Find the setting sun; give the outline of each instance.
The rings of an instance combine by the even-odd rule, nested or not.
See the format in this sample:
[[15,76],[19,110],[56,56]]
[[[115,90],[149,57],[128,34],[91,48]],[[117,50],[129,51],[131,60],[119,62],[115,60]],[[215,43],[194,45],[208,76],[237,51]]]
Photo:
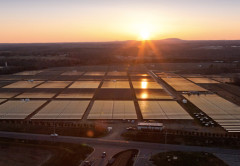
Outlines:
[[149,40],[150,38],[150,34],[148,30],[144,29],[140,31],[140,34],[141,40]]

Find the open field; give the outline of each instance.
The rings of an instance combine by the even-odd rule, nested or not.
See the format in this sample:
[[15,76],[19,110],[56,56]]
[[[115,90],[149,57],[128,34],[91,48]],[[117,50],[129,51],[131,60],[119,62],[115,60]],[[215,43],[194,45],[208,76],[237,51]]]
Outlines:
[[68,143],[61,143],[55,142],[55,143],[47,141],[35,141],[25,140],[9,139],[5,139],[1,138],[0,141],[0,165],[16,166],[40,166],[38,165],[47,166],[51,166],[55,165],[62,166],[78,166],[87,156],[89,154],[94,150],[91,147],[84,145]]
[[156,166],[180,166],[184,165],[188,166],[192,165],[197,166],[210,166],[208,165],[215,166],[228,166],[224,162],[212,154],[204,152],[184,152],[176,151],[173,151],[169,152],[164,152],[156,154],[151,157],[151,159]]
[[116,154],[111,158],[115,160],[114,161],[112,164],[107,164],[107,166],[133,166],[134,162],[133,163],[134,159],[134,157],[140,152],[136,149],[130,149],[128,150],[122,151]]
[[17,166],[15,165],[22,166],[37,166],[42,165],[48,160],[52,157],[53,153],[52,150],[48,149],[42,148],[39,146],[35,146],[27,144],[16,143],[12,142],[13,143],[0,141],[0,165],[3,166],[5,165],[10,166]]

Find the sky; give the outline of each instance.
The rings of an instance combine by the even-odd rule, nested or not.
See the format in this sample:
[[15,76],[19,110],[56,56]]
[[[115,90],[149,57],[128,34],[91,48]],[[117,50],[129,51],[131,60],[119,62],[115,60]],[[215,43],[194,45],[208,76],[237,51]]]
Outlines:
[[149,39],[158,40],[168,38],[178,38],[186,40],[236,40],[240,39],[240,0],[0,0],[0,43],[17,43],[72,42],[88,42],[111,41],[136,40],[141,40],[141,33],[146,31],[149,35]]

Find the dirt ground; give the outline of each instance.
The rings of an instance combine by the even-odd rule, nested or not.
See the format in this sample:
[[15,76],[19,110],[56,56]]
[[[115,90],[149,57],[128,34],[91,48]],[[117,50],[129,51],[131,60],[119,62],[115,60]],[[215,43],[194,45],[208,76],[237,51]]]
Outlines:
[[53,154],[49,151],[41,149],[39,149],[35,147],[25,146],[12,144],[4,143],[0,142],[0,166],[39,166],[41,165],[49,159],[52,155]]

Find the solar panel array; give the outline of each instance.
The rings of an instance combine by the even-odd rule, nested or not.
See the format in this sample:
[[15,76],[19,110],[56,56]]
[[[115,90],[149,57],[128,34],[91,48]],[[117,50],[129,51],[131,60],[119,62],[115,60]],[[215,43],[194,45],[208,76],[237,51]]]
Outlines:
[[187,80],[183,78],[162,78],[162,79],[175,89],[177,91],[207,91],[207,90]]
[[5,88],[33,88],[33,87],[38,85],[44,81],[18,81],[16,82],[15,82],[6,86],[2,87]]
[[114,80],[112,81],[104,81],[102,87],[100,88],[130,88],[129,81],[120,81]]
[[7,101],[7,102],[0,105],[0,119],[24,119],[30,114],[33,112],[44,103],[47,102],[43,100],[25,101],[20,100],[16,100],[14,101]]
[[37,92],[33,91],[27,91],[29,92],[25,92],[15,97],[16,98],[52,98],[55,94],[56,96],[56,93],[48,91]]
[[37,88],[64,88],[68,86],[71,82],[72,81],[48,81],[46,82],[45,82],[42,84],[36,87]]
[[175,101],[138,101],[143,118],[144,119],[194,119]]
[[91,110],[89,114],[87,119],[137,119],[137,117],[133,101],[103,101],[97,100],[99,101],[95,101]]
[[212,83],[220,83],[216,81],[209,78],[200,77],[198,78],[186,78],[194,82],[195,83],[209,83],[207,84]]
[[90,101],[82,101],[62,100],[60,101],[52,101],[46,106],[42,109],[36,114],[31,118],[33,119],[82,119],[82,117],[87,108],[88,105]]
[[156,82],[149,82],[142,80],[144,81],[132,81],[133,87],[136,89],[163,89],[161,85]]
[[100,83],[100,81],[76,81],[68,88],[98,88],[98,87]]
[[110,76],[127,76],[127,72],[120,72],[114,71],[112,72],[108,72],[107,75]]
[[88,76],[104,76],[105,74],[105,72],[87,72],[83,75]]
[[78,71],[72,70],[74,71],[68,71],[61,74],[62,75],[68,75],[66,76],[70,75],[68,76],[75,75],[81,75],[85,72]]
[[13,74],[16,75],[34,75],[38,74],[42,72],[41,70],[37,70],[33,71],[25,71]]
[[213,94],[214,95],[199,95],[201,96],[195,95],[190,95],[192,96],[184,95],[184,97],[185,97],[200,109],[220,125],[227,131],[230,132],[240,132],[240,106],[234,104],[218,96]]
[[70,91],[69,89],[65,91],[64,91],[57,96],[57,98],[92,98],[94,95],[94,90],[90,90],[86,89],[86,91],[82,90],[78,90],[72,89],[70,89],[75,91]]

